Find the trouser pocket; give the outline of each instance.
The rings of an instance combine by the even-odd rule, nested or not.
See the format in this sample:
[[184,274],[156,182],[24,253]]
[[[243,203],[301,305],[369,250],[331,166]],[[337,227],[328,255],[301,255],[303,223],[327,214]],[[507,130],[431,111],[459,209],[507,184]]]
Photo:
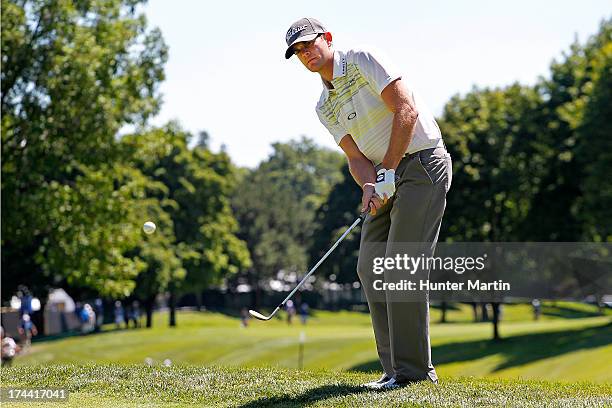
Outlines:
[[419,162],[432,184],[444,183],[446,192],[449,190],[452,177],[452,164],[450,155],[444,148],[436,148],[434,149],[427,149],[419,152],[418,157]]
[[447,169],[447,177],[446,188],[446,192],[448,192],[451,186],[452,182],[453,175],[452,160],[450,153],[446,153]]

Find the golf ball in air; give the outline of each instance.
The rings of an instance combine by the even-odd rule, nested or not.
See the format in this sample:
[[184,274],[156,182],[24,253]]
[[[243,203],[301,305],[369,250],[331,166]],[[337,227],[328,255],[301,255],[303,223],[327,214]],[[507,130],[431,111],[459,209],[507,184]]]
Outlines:
[[150,234],[154,233],[156,229],[156,225],[152,222],[150,221],[146,221],[143,226],[143,230],[146,234]]

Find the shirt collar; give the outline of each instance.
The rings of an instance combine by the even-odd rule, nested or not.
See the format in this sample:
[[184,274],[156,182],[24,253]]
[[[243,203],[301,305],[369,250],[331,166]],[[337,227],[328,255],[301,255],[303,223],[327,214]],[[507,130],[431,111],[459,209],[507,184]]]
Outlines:
[[[333,74],[332,85],[334,80],[345,75],[347,69],[346,54],[341,51],[334,51],[333,62]],[[335,89],[329,89],[326,83],[322,80],[323,85],[326,92],[335,92]]]
[[339,51],[335,51],[334,54],[334,60],[333,79],[344,76],[346,73],[347,65],[346,60],[346,56],[343,52]]

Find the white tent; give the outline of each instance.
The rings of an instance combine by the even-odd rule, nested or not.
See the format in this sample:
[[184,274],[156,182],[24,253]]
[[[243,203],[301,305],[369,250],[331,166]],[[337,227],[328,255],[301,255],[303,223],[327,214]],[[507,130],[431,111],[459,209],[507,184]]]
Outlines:
[[62,289],[55,289],[50,291],[44,312],[44,331],[46,335],[53,335],[72,330],[76,330],[81,327],[81,323],[75,313],[75,301]]
[[[50,291],[47,302],[46,307],[51,309],[49,310],[61,310],[65,312],[71,313],[75,311],[75,302],[62,288]],[[61,304],[63,304],[63,307],[57,307]]]

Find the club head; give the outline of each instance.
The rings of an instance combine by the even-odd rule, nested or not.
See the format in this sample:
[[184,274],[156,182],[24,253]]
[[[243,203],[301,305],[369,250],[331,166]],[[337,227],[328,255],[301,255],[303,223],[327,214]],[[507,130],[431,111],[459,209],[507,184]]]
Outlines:
[[266,321],[271,320],[269,319],[273,316],[265,316],[258,312],[253,310],[249,310],[249,314],[253,317],[260,320]]

